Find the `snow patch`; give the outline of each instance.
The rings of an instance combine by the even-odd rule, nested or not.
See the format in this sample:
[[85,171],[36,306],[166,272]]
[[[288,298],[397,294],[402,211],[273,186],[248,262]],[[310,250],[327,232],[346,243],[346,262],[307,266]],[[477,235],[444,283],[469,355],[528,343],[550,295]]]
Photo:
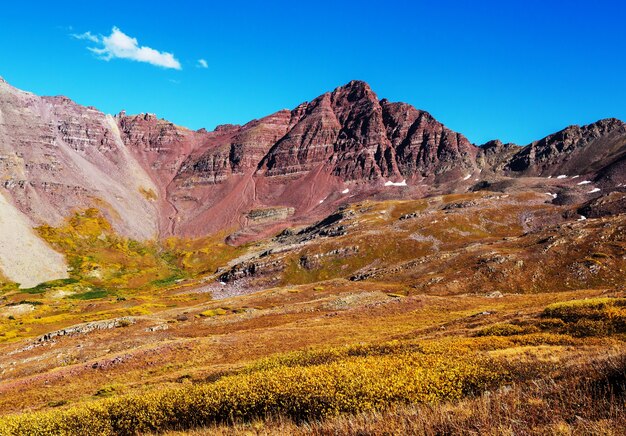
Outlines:
[[568,177],[567,175],[561,175],[557,176],[557,179],[564,179]]
[[580,215],[580,218],[576,221],[583,221],[587,219],[584,215]]
[[590,191],[588,192],[591,193],[595,193],[601,191],[601,189],[599,188],[595,188]]
[[576,176],[572,176],[572,179],[575,179],[581,176],[577,175],[574,175]]
[[556,199],[558,195],[557,193],[550,193],[548,192],[544,194],[551,196],[554,199]]
[[384,186],[407,186],[406,180],[401,181],[403,182],[397,182],[397,183],[389,181],[385,182]]
[[341,192],[342,194],[346,194],[349,193],[349,189],[347,188],[342,191]]
[[469,174],[467,175],[463,178],[463,180],[467,180],[472,176]]
[[586,181],[582,181],[578,183],[576,184],[578,185],[584,185],[592,183],[591,181],[585,180]]

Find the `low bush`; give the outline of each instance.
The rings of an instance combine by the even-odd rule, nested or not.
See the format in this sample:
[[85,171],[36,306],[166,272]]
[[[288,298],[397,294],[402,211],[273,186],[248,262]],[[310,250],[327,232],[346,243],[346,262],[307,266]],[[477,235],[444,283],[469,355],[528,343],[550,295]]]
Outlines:
[[508,336],[519,335],[529,333],[534,333],[540,330],[533,326],[523,326],[507,323],[498,323],[483,328],[479,330],[474,334],[477,336]]
[[106,297],[110,294],[106,289],[95,289],[79,294],[73,294],[67,298],[73,299],[80,300],[87,300],[98,299]]
[[5,306],[16,306],[24,304],[35,305],[33,306],[43,305],[43,302],[39,301],[24,300],[20,300],[22,301],[9,303]]
[[20,293],[34,294],[40,294],[44,293],[48,290],[53,288],[66,286],[72,284],[77,283],[77,280],[72,278],[68,278],[66,279],[60,279],[46,282],[42,283],[34,287],[20,290]]
[[305,366],[280,366],[223,377],[216,382],[101,400],[60,410],[2,417],[0,421],[0,434],[24,435],[37,434],[76,434],[127,435],[172,428],[188,428],[276,415],[285,415],[296,421],[336,416],[340,413],[351,413],[381,409],[391,404],[434,403],[443,400],[455,400],[469,394],[480,392],[499,383],[506,378],[505,371],[484,355],[475,353],[451,354],[401,350],[397,347],[388,354],[351,356],[349,350],[340,357],[321,364]]
[[226,310],[222,308],[218,308],[214,309],[209,309],[202,312],[200,314],[201,317],[213,317],[227,314],[227,310]]
[[545,308],[543,312],[544,317],[562,321],[564,325],[559,327],[561,331],[566,332],[574,336],[580,337],[593,336],[605,336],[613,334],[626,333],[626,298],[593,298],[595,299],[577,300],[553,304]]

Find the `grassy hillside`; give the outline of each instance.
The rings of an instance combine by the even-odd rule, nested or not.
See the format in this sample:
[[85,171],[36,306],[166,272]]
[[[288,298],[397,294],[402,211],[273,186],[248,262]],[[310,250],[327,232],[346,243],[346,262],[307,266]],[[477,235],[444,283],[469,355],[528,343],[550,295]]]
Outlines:
[[[626,320],[624,216],[580,221],[568,220],[566,208],[547,204],[541,195],[476,193],[407,201],[366,202],[349,206],[326,228],[296,229],[269,240],[236,248],[222,243],[225,234],[194,241],[137,242],[118,237],[95,209],[79,213],[60,228],[42,227],[39,233],[66,256],[73,268],[70,278],[24,290],[5,288],[0,309],[0,434],[118,434],[191,432],[195,434],[266,433],[362,434],[383,433],[465,434],[469,433],[606,434],[623,426]],[[230,272],[227,284],[218,277]]]

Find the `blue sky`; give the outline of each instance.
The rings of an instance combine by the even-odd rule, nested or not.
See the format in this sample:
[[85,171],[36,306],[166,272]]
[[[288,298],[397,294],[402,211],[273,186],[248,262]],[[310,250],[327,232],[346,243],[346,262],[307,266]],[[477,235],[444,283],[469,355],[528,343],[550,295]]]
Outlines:
[[[63,2],[4,2],[0,19],[0,75],[14,86],[43,95],[63,94],[84,105],[92,105],[109,114],[125,109],[128,113],[149,112],[191,128],[212,128],[221,123],[241,123],[296,105],[354,79],[366,80],[381,98],[407,102],[428,111],[449,127],[463,133],[478,144],[493,138],[524,144],[572,124],[585,124],[607,116],[626,120],[626,1],[390,1],[245,2]],[[207,68],[199,67],[198,60],[205,59]]]

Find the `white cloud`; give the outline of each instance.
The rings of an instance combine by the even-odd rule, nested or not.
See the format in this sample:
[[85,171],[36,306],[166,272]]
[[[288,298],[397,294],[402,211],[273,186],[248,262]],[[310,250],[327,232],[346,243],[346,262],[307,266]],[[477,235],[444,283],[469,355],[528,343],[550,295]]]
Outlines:
[[72,36],[78,39],[87,40],[99,44],[99,47],[89,47],[88,49],[98,55],[100,59],[108,61],[115,58],[124,59],[147,63],[164,68],[182,70],[180,62],[176,59],[172,53],[162,52],[146,46],[139,46],[137,39],[129,36],[124,33],[117,27],[113,27],[111,34],[108,36],[96,36],[88,32],[79,35],[73,34]]
[[71,34],[71,36],[77,39],[82,40],[87,40],[92,42],[99,43],[100,39],[96,36],[91,33],[92,32],[87,31],[87,32],[80,34]]
[[197,66],[200,68],[208,68],[208,64],[206,60],[204,59],[199,59],[198,62]]

